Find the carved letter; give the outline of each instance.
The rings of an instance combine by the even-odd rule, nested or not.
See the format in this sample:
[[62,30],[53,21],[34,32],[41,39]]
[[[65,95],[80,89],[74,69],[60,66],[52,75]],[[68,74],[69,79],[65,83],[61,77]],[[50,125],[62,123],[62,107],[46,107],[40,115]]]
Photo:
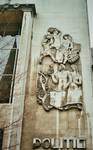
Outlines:
[[50,148],[51,144],[51,142],[49,138],[45,138],[45,140],[44,138],[42,142],[42,146],[45,150],[46,149]]
[[33,149],[38,148],[41,146],[41,140],[38,138],[34,138],[33,141]]
[[79,138],[81,139],[77,139],[77,148],[83,148],[81,149],[86,148],[86,144],[85,139]]

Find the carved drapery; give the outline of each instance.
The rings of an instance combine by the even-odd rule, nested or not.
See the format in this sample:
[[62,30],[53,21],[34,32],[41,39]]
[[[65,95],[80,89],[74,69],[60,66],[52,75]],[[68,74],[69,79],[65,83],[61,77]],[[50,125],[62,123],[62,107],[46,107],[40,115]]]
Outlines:
[[41,51],[38,65],[39,67],[37,82],[37,102],[42,105],[45,110],[48,111],[54,108],[57,109],[61,110],[60,111],[69,109],[74,108],[81,110],[82,110],[83,106],[83,101],[82,84],[82,80],[80,60],[80,52],[81,48],[80,44],[74,42],[70,34],[62,34],[62,32],[56,28],[50,27],[47,31],[46,35],[44,35],[41,45],[42,48]]

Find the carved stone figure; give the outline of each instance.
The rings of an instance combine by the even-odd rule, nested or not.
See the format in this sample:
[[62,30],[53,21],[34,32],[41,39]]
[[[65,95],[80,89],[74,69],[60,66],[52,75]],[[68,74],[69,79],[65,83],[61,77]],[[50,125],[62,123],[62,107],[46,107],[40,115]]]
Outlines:
[[70,86],[68,90],[68,96],[67,97],[68,103],[80,103],[81,102],[82,94],[81,88],[77,86],[77,83],[76,85],[73,81],[70,85]]
[[[57,30],[59,29],[53,28],[49,28],[47,32],[47,35],[44,36],[42,43],[43,50],[40,55],[40,64],[42,62],[43,58],[47,56],[51,57],[51,58],[54,62],[58,61],[56,59],[56,57],[57,50],[60,50],[61,44],[61,31]],[[63,59],[64,58],[61,58],[61,64],[63,60]],[[64,57],[63,56],[61,53],[62,56],[60,57]]]
[[61,108],[64,103],[67,103],[65,102],[66,100],[66,95],[67,87],[68,89],[70,82],[71,84],[71,79],[70,72],[65,70],[65,66],[61,64],[62,65],[58,65],[58,69],[56,73],[55,71],[52,75],[51,74],[52,80],[56,85],[57,83],[56,89],[54,89],[55,91],[50,92],[50,104],[56,107],[57,108]]
[[61,43],[61,35],[62,35],[61,31],[57,29],[52,27],[53,28],[49,28],[47,34],[48,35],[50,35],[54,40],[52,44],[51,43],[51,48],[53,48],[60,49]]
[[64,36],[63,34],[62,43],[62,47],[63,45],[65,49],[72,49],[73,47],[73,43],[72,38],[69,34],[65,34]]
[[[80,49],[80,44],[73,42],[73,41],[72,37],[68,34],[66,34],[62,35],[61,31],[55,28],[51,27],[47,30],[47,34],[44,37],[42,41],[42,51],[40,55],[40,64],[39,64],[41,69],[38,73],[37,88],[37,102],[42,105],[45,110],[48,111],[54,108],[61,110],[68,110],[72,108],[76,108],[81,110],[83,105],[82,86],[82,78],[78,70],[78,64],[77,66],[80,56],[79,57]],[[45,61],[50,60],[44,58],[50,57],[51,59],[52,60],[47,63]],[[43,58],[44,59],[46,60],[43,61]],[[45,62],[45,66],[44,64]]]
[[66,90],[68,87],[71,81],[70,74],[70,72],[65,70],[65,66],[61,64],[62,65],[58,65],[58,69],[56,73],[54,72],[52,75],[52,79],[54,83],[58,83],[56,89],[54,90],[59,91]]
[[72,70],[71,75],[72,73],[72,78],[73,82],[79,86],[83,85],[82,84],[82,78],[80,74],[76,65],[71,65]]
[[80,48],[80,44],[74,43],[71,36],[68,34],[66,34],[62,36],[62,35],[61,31],[57,30],[59,29],[53,28],[52,27],[48,29],[47,33],[44,37],[42,41],[42,46],[43,50],[40,55],[40,63],[42,63],[42,59],[43,61],[44,57],[49,56],[53,61],[53,62],[61,64],[62,62],[62,64],[66,64],[67,62],[72,64],[73,63],[79,59]]
[[54,42],[54,37],[50,35],[45,35],[42,42],[42,46],[44,51],[50,50],[49,49],[53,46],[51,46]]
[[80,74],[79,73],[76,65],[72,65],[71,68],[72,66],[72,72],[71,73],[72,77],[72,81],[69,87],[68,92],[68,96],[67,97],[68,103],[81,103],[82,101],[82,92],[81,88],[82,84],[82,79]]

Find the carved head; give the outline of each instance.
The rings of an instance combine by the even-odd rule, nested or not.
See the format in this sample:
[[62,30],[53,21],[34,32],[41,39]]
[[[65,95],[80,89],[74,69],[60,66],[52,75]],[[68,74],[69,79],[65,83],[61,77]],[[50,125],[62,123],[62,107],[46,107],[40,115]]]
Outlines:
[[49,33],[47,34],[57,35],[61,35],[61,31],[56,28],[50,27],[47,32]]
[[47,71],[48,75],[52,75],[50,74],[54,73],[54,68],[52,64],[50,66],[49,64],[48,73]]
[[66,35],[63,35],[63,39],[66,40],[72,41],[72,37],[68,34],[64,34]]
[[45,35],[42,41],[42,43],[41,43],[45,50],[45,46],[49,46],[54,43],[54,39],[53,36],[49,35]]

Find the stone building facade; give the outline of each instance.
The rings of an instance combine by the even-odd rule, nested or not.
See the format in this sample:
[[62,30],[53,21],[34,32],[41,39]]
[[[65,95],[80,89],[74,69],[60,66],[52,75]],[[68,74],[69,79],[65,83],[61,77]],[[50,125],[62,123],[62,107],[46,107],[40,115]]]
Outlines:
[[[0,143],[1,149],[14,150],[31,150],[35,149],[37,150],[50,149],[67,150],[65,149],[74,150],[72,149],[78,150],[82,149],[87,150],[93,150],[93,96],[92,61],[89,37],[88,23],[87,0],[33,0],[21,1],[9,0],[9,1],[0,1],[0,47],[0,63],[2,69],[0,71],[0,103],[0,125],[1,141]],[[4,51],[10,49],[10,51]]]

